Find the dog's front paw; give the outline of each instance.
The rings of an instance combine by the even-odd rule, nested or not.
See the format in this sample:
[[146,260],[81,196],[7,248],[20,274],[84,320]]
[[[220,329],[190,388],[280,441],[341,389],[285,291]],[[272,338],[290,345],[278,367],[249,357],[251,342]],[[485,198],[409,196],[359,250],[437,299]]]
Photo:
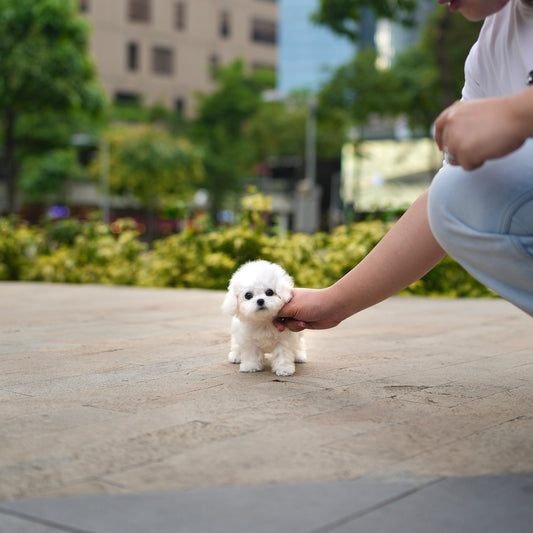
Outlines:
[[237,364],[241,362],[240,356],[238,352],[233,350],[229,352],[228,357],[228,361],[231,363]]
[[272,369],[274,370],[277,376],[290,376],[294,374],[295,372],[295,366],[296,365],[287,363],[288,364],[279,365]]
[[249,362],[242,362],[240,365],[240,372],[258,372],[263,370],[263,366],[261,363],[255,362],[251,362],[247,361]]

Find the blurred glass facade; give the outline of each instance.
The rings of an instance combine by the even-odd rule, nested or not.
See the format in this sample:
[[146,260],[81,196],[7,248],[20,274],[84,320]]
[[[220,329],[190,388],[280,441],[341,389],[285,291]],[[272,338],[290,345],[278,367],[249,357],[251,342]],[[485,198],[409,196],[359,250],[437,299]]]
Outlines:
[[327,28],[315,24],[310,20],[311,14],[317,9],[318,0],[279,0],[279,21],[280,27],[278,47],[278,90],[283,93],[289,93],[295,90],[305,89],[315,93],[334,69],[347,62],[353,57],[355,49],[354,44],[346,38],[338,36]]
[[[310,19],[311,15],[318,7],[318,0],[279,0],[279,27],[278,91],[285,93],[301,89],[317,92],[322,84],[335,69],[351,60],[357,47],[349,39],[337,35],[327,28],[313,23]],[[360,30],[361,34],[362,46],[375,46],[380,54],[380,66],[388,67],[397,52],[415,43],[419,37],[420,27],[424,25],[427,15],[435,8],[436,0],[419,0],[415,16],[416,22],[414,27],[408,28],[390,21],[376,21],[368,12],[365,16]]]

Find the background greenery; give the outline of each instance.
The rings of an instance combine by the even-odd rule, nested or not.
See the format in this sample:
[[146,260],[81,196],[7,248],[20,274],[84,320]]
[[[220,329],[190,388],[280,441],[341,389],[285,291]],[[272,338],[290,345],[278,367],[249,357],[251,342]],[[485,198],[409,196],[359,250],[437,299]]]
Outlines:
[[[297,286],[322,287],[332,284],[362,260],[382,237],[390,225],[376,220],[340,227],[330,233],[317,233],[313,235],[284,233],[268,234],[258,211],[247,210],[239,225],[214,231],[198,232],[192,229],[155,241],[152,250],[139,240],[134,221],[126,219],[116,221],[110,226],[96,219],[83,223],[69,219],[37,227],[12,219],[0,219],[0,280],[116,284],[152,287],[170,287],[216,289],[225,290],[233,271],[244,262],[260,258],[280,263],[294,278]],[[447,256],[434,270],[403,292],[407,294],[458,297],[483,297],[494,295]]]
[[[276,85],[271,71],[250,72],[239,59],[213,72],[217,87],[210,94],[199,94],[194,120],[160,106],[111,107],[99,84],[89,50],[89,23],[79,13],[77,0],[0,0],[0,170],[6,183],[8,213],[15,213],[18,195],[27,203],[46,207],[65,200],[68,181],[89,176],[100,179],[98,146],[109,145],[109,186],[112,194],[129,196],[145,209],[148,231],[157,211],[171,210],[185,214],[198,187],[209,190],[211,224],[198,224],[180,233],[155,241],[150,248],[140,237],[134,221],[123,219],[106,226],[96,215],[85,223],[70,219],[31,226],[15,217],[0,218],[0,280],[15,280],[225,289],[232,272],[244,261],[262,258],[278,262],[290,272],[299,286],[322,287],[331,284],[357,264],[386,232],[389,224],[378,220],[340,227],[331,232],[308,235],[276,232],[262,223],[267,201],[261,194],[244,199],[239,225],[207,231],[216,226],[216,214],[242,191],[244,183],[272,158],[305,155],[305,127],[310,95],[301,91],[286,96],[282,102],[262,99],[263,91]],[[400,54],[390,66],[377,65],[375,50],[359,50],[352,60],[334,71],[317,95],[318,159],[337,157],[351,130],[357,128],[363,141],[365,126],[376,116],[391,119],[404,115],[416,132],[425,135],[440,110],[460,96],[463,61],[480,28],[440,6],[426,23],[418,44]],[[415,0],[319,0],[314,20],[359,43],[358,24],[367,13],[412,25]],[[488,296],[493,295],[448,257],[431,272],[404,292],[413,294],[459,296]],[[73,139],[79,134],[92,140],[90,145],[74,147]]]
[[[70,135],[80,128],[92,128],[105,108],[106,99],[97,79],[95,66],[89,52],[90,23],[78,15],[79,3],[73,0],[0,0],[0,143],[2,147],[0,169],[6,180],[8,210],[12,213],[16,209],[18,191],[22,189],[34,197],[46,181],[45,195],[54,192],[60,197],[66,178],[76,173],[73,156],[66,153],[70,147]],[[36,159],[43,156],[43,178],[35,174]]]
[[[109,105],[99,83],[89,49],[90,24],[80,13],[77,0],[0,0],[0,167],[7,188],[7,212],[16,212],[17,198],[22,198],[26,207],[48,207],[66,201],[67,183],[88,175],[99,180],[97,144],[106,140],[110,146],[110,185],[112,194],[129,194],[145,209],[149,227],[155,212],[191,204],[197,186],[209,191],[209,210],[214,224],[217,212],[228,207],[245,182],[269,161],[284,156],[305,157],[305,127],[310,95],[301,91],[285,96],[283,102],[264,101],[262,91],[276,86],[273,72],[251,70],[239,59],[214,71],[215,89],[208,94],[198,94],[194,118],[183,117],[161,105],[124,107]],[[431,123],[443,107],[460,97],[464,59],[480,28],[459,16],[452,16],[444,6],[435,6],[434,14],[425,23],[418,43],[397,56],[391,66],[376,65],[376,51],[361,49],[357,26],[365,13],[411,24],[416,0],[319,0],[314,21],[354,40],[354,59],[332,72],[317,94],[317,159],[339,158],[341,147],[355,127],[363,141],[366,126],[373,117],[407,117],[417,134],[428,135]],[[92,146],[73,146],[73,138],[80,134],[92,139]],[[79,166],[95,160],[92,170]]]

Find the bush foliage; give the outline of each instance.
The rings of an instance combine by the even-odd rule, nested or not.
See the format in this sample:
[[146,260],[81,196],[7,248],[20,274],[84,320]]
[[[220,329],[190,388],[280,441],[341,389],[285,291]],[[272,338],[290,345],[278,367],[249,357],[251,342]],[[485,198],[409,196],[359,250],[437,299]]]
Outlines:
[[111,227],[97,220],[91,220],[85,223],[70,219],[55,223],[50,222],[39,228],[29,226],[14,219],[0,219],[0,280],[41,281],[75,283],[95,283],[133,285],[137,283],[139,258],[146,249],[146,245],[139,241],[134,222],[126,219],[115,222]]
[[[73,220],[47,223],[40,227],[31,226],[12,219],[0,219],[0,280],[117,284],[156,287],[198,288],[224,290],[233,271],[244,262],[260,258],[280,263],[294,278],[296,286],[323,287],[332,284],[365,257],[386,232],[389,226],[381,221],[358,222],[349,227],[342,226],[331,232],[311,235],[294,233],[266,234],[259,218],[250,213],[239,225],[213,231],[197,232],[192,229],[155,241],[151,250],[140,240],[133,221],[128,219],[116,221],[110,226],[94,219],[83,223]],[[447,257],[426,276],[409,287],[404,293],[419,295],[462,297],[484,297],[494,295],[462,269],[455,261]]]

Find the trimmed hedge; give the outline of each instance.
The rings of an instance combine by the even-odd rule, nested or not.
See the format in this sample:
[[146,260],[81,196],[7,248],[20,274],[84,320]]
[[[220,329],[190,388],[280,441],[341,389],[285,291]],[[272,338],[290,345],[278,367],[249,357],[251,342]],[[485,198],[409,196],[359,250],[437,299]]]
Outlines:
[[[238,266],[247,261],[261,258],[279,263],[294,277],[296,286],[323,287],[333,283],[361,261],[385,234],[389,226],[381,221],[360,222],[348,227],[342,226],[329,233],[268,235],[250,217],[239,225],[219,230],[196,233],[189,230],[155,241],[151,250],[139,238],[134,221],[127,219],[119,220],[109,226],[95,219],[84,223],[69,219],[39,227],[31,226],[12,219],[4,218],[0,220],[0,280],[117,284],[156,287],[202,288],[224,290],[232,274]],[[448,256],[428,274],[405,290],[406,294],[457,297],[489,297],[495,294],[473,278]]]

